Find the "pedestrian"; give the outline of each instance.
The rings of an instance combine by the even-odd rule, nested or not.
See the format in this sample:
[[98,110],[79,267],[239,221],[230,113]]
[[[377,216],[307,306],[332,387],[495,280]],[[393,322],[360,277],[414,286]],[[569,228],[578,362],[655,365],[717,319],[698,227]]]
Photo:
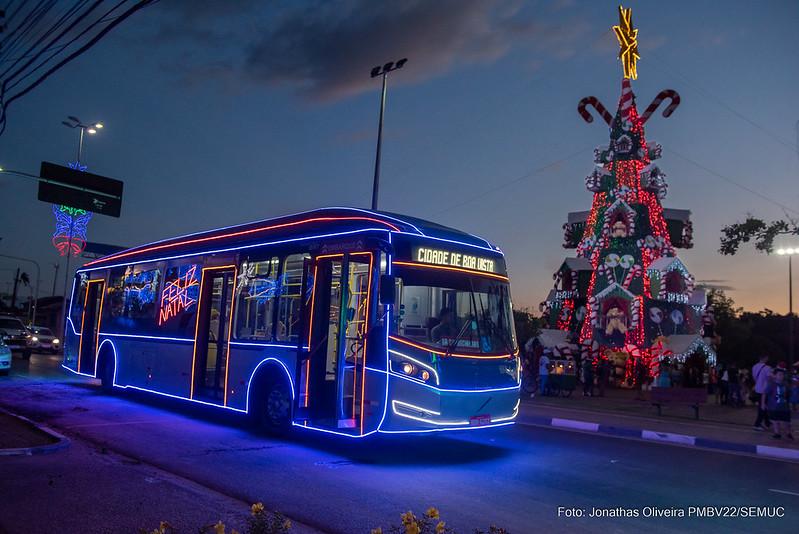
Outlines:
[[789,406],[789,384],[786,378],[786,368],[782,366],[778,366],[774,371],[773,376],[773,380],[768,383],[764,394],[766,406],[773,425],[773,438],[781,439],[783,433],[787,439],[794,440],[791,429],[791,412]]
[[796,412],[797,406],[799,403],[799,377],[796,373],[792,373],[791,388],[790,399],[792,410]]
[[583,394],[585,396],[593,396],[594,392],[593,389],[594,383],[593,362],[591,358],[585,357],[582,362]]
[[542,397],[545,395],[549,371],[549,365],[550,361],[545,351],[541,356],[539,360],[539,364],[538,368],[539,372],[539,393]]
[[743,403],[740,390],[740,381],[739,372],[736,364],[731,364],[728,371],[728,403],[735,407],[741,407]]
[[604,398],[605,389],[609,378],[610,370],[610,364],[607,356],[599,358],[598,367],[598,380],[599,396]]
[[768,359],[768,355],[762,354],[759,358],[759,362],[752,367],[752,376],[755,384],[752,399],[758,407],[757,417],[754,423],[754,430],[761,431],[767,429],[770,425],[769,415],[766,409],[764,394],[771,379],[772,369],[767,363]]
[[658,387],[662,387],[666,388],[671,387],[670,365],[670,361],[667,356],[660,361],[659,366],[659,372],[655,384]]
[[729,393],[729,373],[726,365],[723,365],[721,370],[720,387],[720,405],[726,405],[728,401]]
[[644,400],[643,392],[645,384],[648,380],[648,374],[647,369],[644,363],[642,358],[638,357],[640,358],[636,358],[635,365],[636,385],[637,391],[635,399],[638,400]]
[[740,369],[739,372],[739,384],[740,394],[742,406],[746,406],[746,399],[748,399],[750,395],[751,389],[750,382],[750,378],[746,369]]

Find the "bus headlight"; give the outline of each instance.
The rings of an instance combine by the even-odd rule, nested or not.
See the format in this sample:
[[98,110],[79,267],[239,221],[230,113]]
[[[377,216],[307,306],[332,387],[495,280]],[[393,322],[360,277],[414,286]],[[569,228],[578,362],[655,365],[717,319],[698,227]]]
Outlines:
[[413,365],[407,362],[406,362],[402,364],[402,369],[405,374],[409,375],[413,375],[415,369]]
[[425,382],[429,380],[430,376],[430,373],[426,370],[422,370],[420,374],[420,376]]

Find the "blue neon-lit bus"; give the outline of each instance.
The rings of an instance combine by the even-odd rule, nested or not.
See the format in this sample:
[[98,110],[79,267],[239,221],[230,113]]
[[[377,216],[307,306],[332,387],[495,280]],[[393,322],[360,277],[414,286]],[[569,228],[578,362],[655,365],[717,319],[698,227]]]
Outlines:
[[103,389],[131,388],[248,414],[266,430],[281,432],[297,427],[361,438],[375,433],[430,432],[512,424],[519,407],[520,368],[505,261],[499,248],[476,236],[406,216],[351,208],[328,208],[154,242],[91,261],[78,270],[74,279],[65,335],[63,367],[75,373],[100,379]]

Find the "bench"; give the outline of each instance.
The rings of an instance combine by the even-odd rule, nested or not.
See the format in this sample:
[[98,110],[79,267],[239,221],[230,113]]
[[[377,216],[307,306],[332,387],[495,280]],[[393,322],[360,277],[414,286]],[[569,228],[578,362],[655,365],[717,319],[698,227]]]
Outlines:
[[654,387],[650,389],[651,399],[651,404],[657,407],[658,416],[661,416],[661,405],[678,404],[690,405],[694,410],[696,419],[699,419],[699,405],[707,403],[707,391],[704,387],[696,388],[668,387]]

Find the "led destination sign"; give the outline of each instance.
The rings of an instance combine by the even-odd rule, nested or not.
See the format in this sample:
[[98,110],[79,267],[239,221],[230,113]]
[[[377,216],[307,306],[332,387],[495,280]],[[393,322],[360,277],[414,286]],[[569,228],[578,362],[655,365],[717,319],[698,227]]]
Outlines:
[[458,252],[424,247],[416,247],[413,252],[413,257],[415,261],[422,263],[462,268],[493,273],[497,273],[497,262],[493,259]]

